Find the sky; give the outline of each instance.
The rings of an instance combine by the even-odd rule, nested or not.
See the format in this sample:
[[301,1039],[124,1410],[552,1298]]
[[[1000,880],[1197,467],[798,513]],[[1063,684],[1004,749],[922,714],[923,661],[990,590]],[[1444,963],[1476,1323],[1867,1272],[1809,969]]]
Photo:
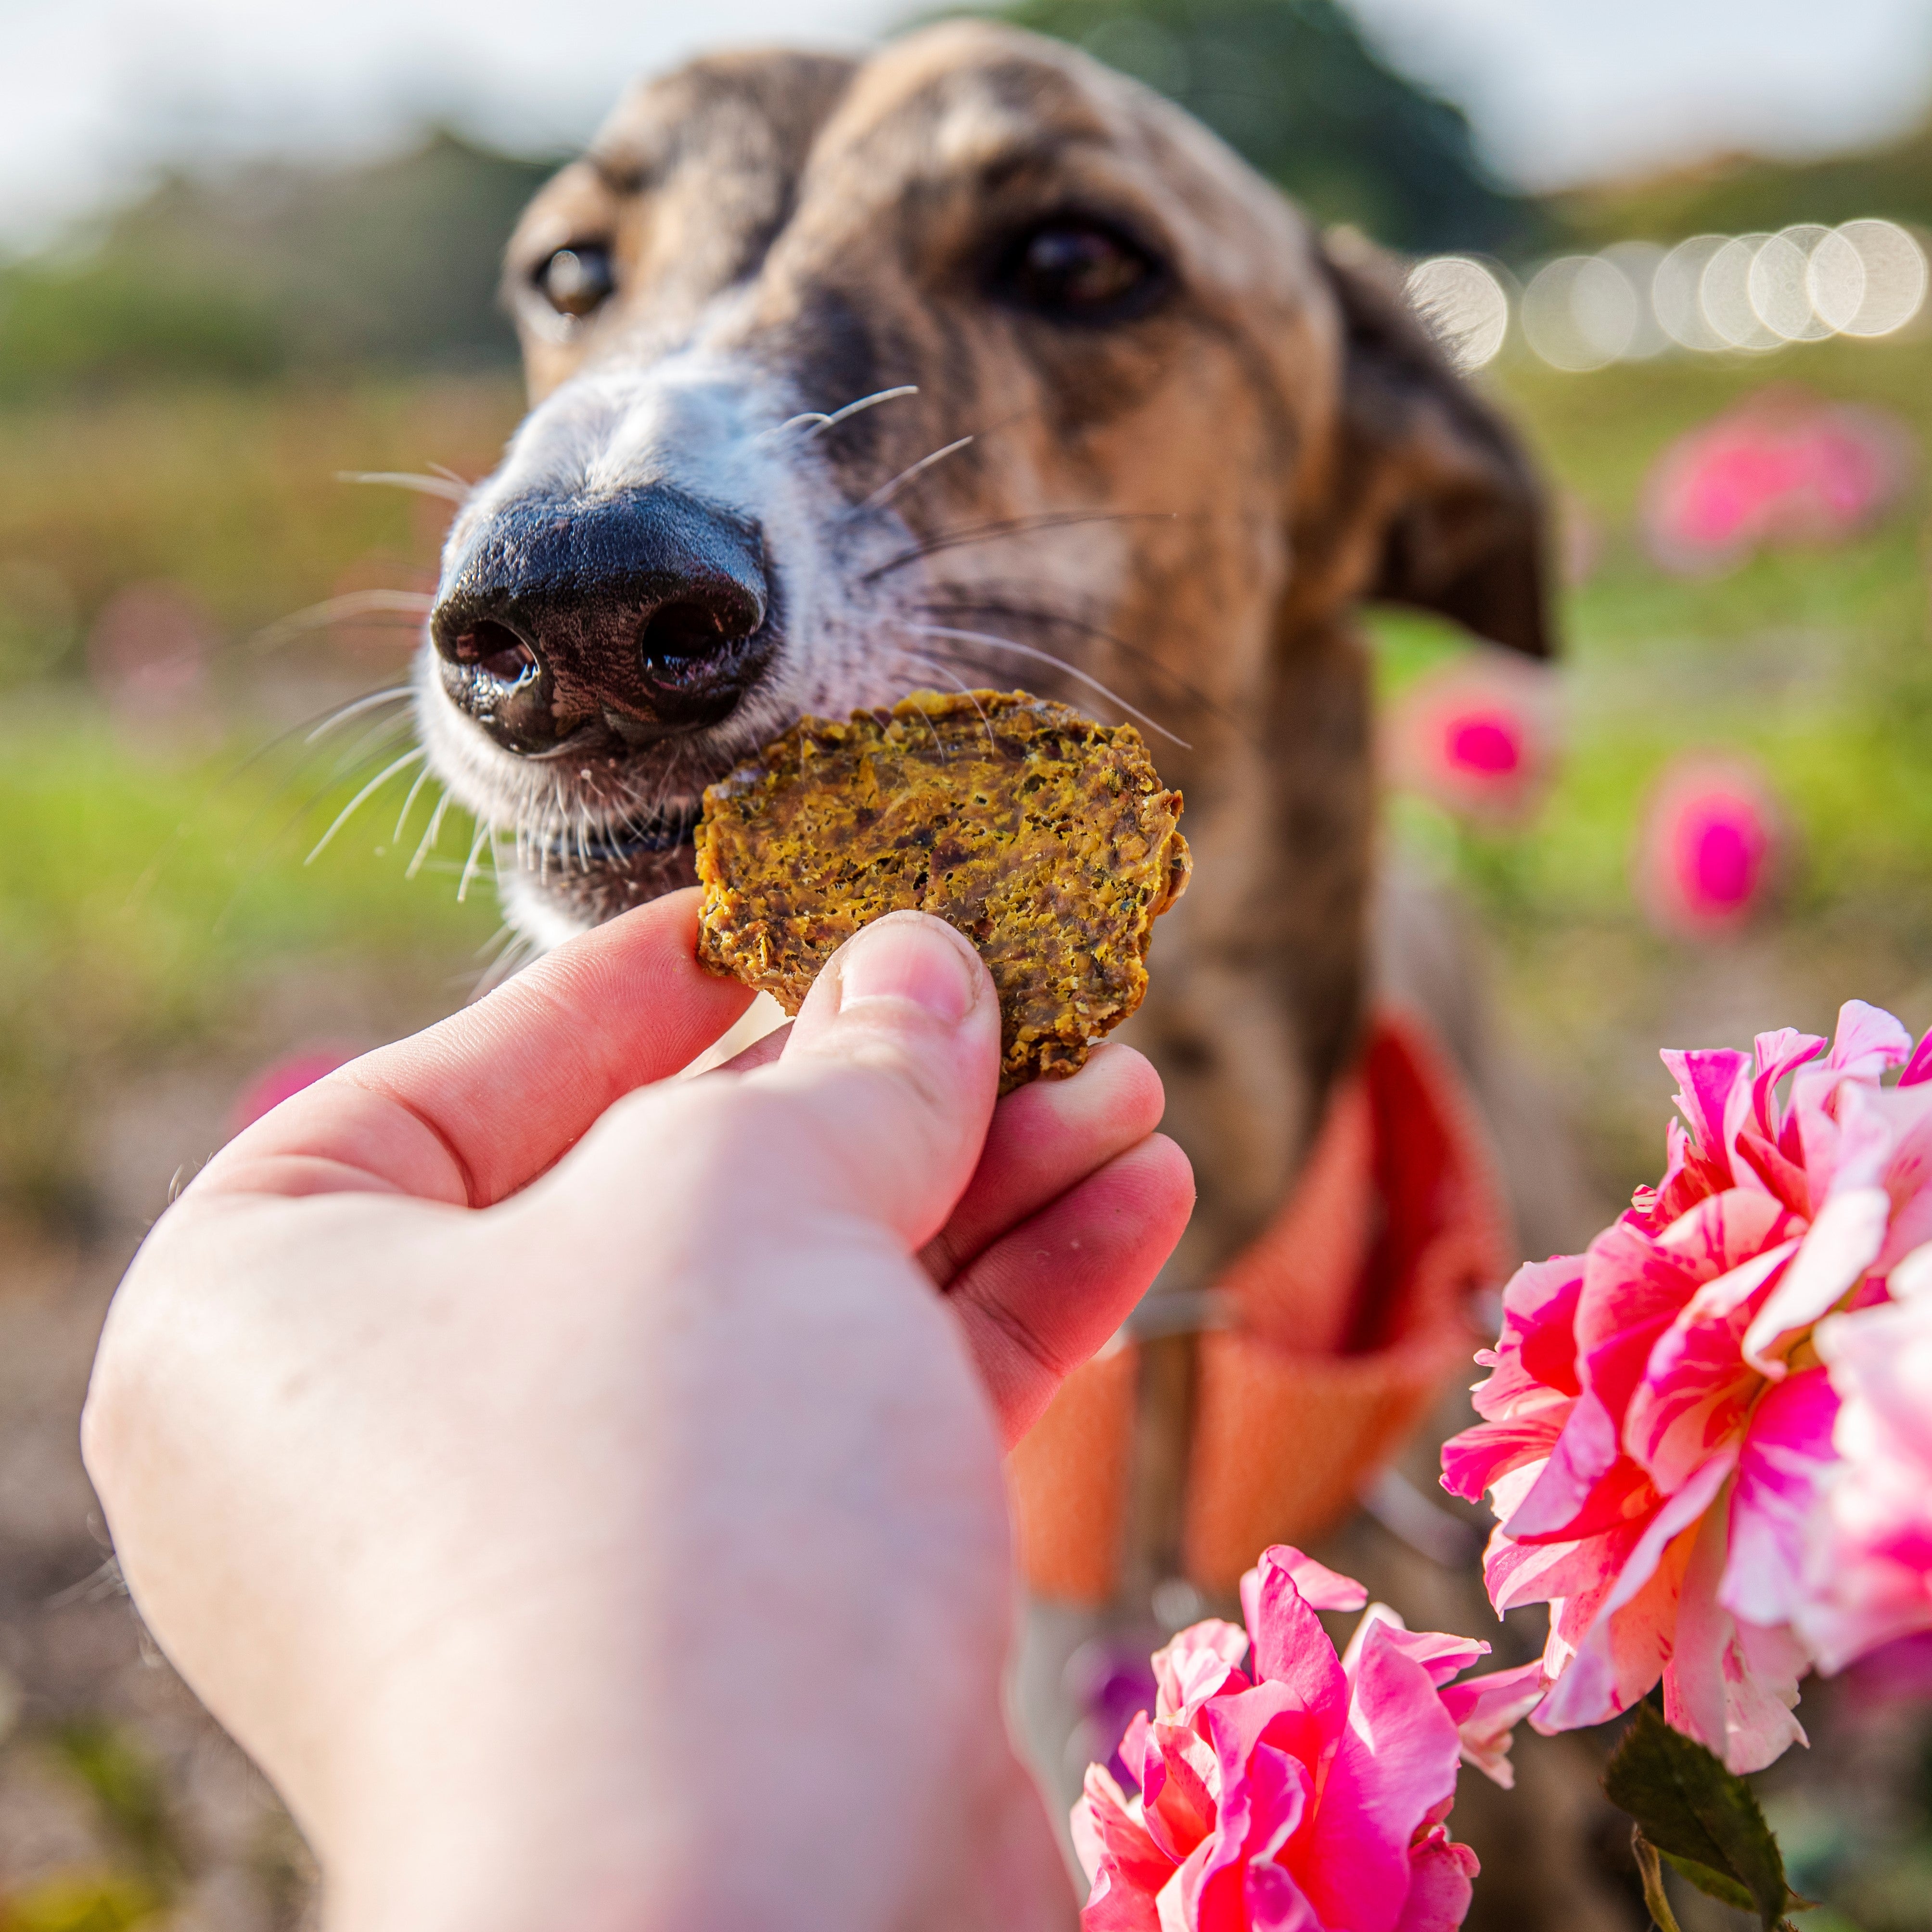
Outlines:
[[[137,188],[157,164],[279,154],[352,156],[382,151],[430,117],[444,118],[508,148],[547,148],[580,143],[630,76],[707,47],[764,39],[854,46],[913,8],[880,0],[0,0],[0,248],[33,248]],[[1877,138],[1910,124],[1932,94],[1932,0],[1345,0],[1391,59],[1469,108],[1486,155],[1504,178],[1540,188],[1689,159],[1721,148],[1813,152]]]

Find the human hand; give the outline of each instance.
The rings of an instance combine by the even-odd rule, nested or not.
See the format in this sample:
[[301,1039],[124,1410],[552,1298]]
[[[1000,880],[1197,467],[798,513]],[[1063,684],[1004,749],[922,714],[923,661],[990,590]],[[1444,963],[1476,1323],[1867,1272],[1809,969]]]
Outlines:
[[1178,1236],[1192,1187],[1179,1151],[1154,1136],[1159,1085],[1137,1054],[1105,1048],[1073,1081],[1025,1088],[995,1106],[998,1009],[970,947],[935,921],[897,919],[868,929],[823,974],[787,1040],[722,1074],[668,1081],[743,1009],[745,993],[695,965],[694,895],[677,895],[574,941],[442,1027],[363,1058],[286,1103],[218,1154],[150,1236],[110,1313],[84,1424],[84,1446],[134,1598],[163,1648],[280,1789],[324,1863],[332,1924],[356,1932],[604,1926],[1026,1928],[1069,1920],[1072,1904],[1042,1811],[998,1716],[1012,1591],[999,1452],[1118,1322]]

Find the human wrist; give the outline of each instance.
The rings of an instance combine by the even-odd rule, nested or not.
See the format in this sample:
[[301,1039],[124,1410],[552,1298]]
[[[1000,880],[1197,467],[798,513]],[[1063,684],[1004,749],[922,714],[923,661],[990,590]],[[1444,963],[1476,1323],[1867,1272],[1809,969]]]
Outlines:
[[[494,1803],[473,1810],[468,1799],[445,1793],[408,1809],[398,1829],[326,1863],[324,1932],[1073,1932],[1078,1909],[1040,1794],[1017,1762],[965,1811],[948,1845],[908,1848],[855,1844],[839,1864],[872,1863],[872,1880],[848,1894],[820,1871],[802,1879],[790,1862],[734,1835],[647,1849],[632,1829],[650,1798],[626,1790],[606,1792],[625,1826],[593,1826],[580,1814],[560,1830],[531,1831]],[[877,1867],[902,1864],[896,1884],[878,1886]]]
[[[409,1670],[406,1696],[356,1726],[326,1771],[327,1814],[314,1838],[324,1870],[326,1932],[1072,1932],[1078,1908],[1043,1800],[1009,1742],[995,1696],[920,1699],[932,1720],[924,1749],[852,1732],[824,1739],[820,1771],[842,1793],[836,1830],[819,1826],[808,1843],[788,1823],[790,1780],[768,1772],[796,1751],[722,1712],[718,1732],[738,1732],[721,1753],[719,1734],[694,1744],[674,1717],[622,1725],[632,1741],[615,1748],[562,1710],[554,1676],[535,1672],[519,1694],[476,1696],[474,1660],[464,1660],[446,1676],[418,1659]],[[632,1686],[612,1691],[635,1716]]]

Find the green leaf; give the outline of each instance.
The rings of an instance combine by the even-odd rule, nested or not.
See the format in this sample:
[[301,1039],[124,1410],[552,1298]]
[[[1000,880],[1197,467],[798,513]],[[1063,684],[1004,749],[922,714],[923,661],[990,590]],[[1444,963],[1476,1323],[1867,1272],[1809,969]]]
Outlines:
[[1693,1859],[1664,1852],[1660,1855],[1694,1887],[1742,1912],[1754,1912],[1757,1908],[1751,1894],[1737,1880]]
[[1756,1913],[1766,1932],[1774,1932],[1787,1910],[1804,1904],[1788,1886],[1778,1846],[1748,1784],[1702,1746],[1670,1727],[1652,1706],[1640,1704],[1606,1767],[1603,1784],[1610,1800],[1636,1820],[1644,1839],[1699,1889],[1734,1906]]

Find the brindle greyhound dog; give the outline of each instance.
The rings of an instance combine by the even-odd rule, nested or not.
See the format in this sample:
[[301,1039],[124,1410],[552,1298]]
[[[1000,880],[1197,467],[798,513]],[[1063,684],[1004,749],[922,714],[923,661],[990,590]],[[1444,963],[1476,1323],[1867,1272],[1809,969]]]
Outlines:
[[534,406],[500,465],[455,520],[421,676],[421,722],[432,760],[460,804],[518,835],[509,916],[546,943],[693,879],[689,832],[704,786],[804,712],[835,716],[952,680],[1034,686],[1118,717],[1102,686],[1141,712],[1164,779],[1184,790],[1196,880],[1160,929],[1153,982],[1135,1033],[1166,1082],[1168,1126],[1194,1160],[1201,1199],[1172,1274],[1202,1281],[1253,1236],[1282,1200],[1332,1078],[1350,1058],[1364,1006],[1372,807],[1367,659],[1350,615],[1370,596],[1431,605],[1503,644],[1546,654],[1538,491],[1514,441],[1378,282],[1327,252],[1304,218],[1193,120],[1134,83],[1057,44],[980,24],[922,32],[863,62],[790,53],[711,58],[639,89],[526,213],[510,248],[507,291],[522,333]]
[[1372,814],[1368,662],[1351,613],[1369,597],[1429,606],[1504,646],[1547,655],[1539,490],[1512,436],[1450,367],[1372,264],[1326,245],[1300,212],[1183,111],[1066,47],[980,23],[920,31],[864,61],[773,52],[706,59],[638,89],[527,211],[510,245],[506,286],[525,354],[532,407],[503,460],[455,520],[419,680],[419,722],[432,763],[460,804],[515,837],[507,910],[525,935],[547,944],[694,878],[690,832],[704,786],[797,717],[889,703],[914,687],[1022,684],[1143,725],[1166,780],[1184,790],[1195,881],[1159,932],[1150,992],[1130,1036],[1156,1064],[1201,1190],[1194,1220],[1157,1292],[1199,1286],[1254,1237],[1283,1200],[1364,1014]]

